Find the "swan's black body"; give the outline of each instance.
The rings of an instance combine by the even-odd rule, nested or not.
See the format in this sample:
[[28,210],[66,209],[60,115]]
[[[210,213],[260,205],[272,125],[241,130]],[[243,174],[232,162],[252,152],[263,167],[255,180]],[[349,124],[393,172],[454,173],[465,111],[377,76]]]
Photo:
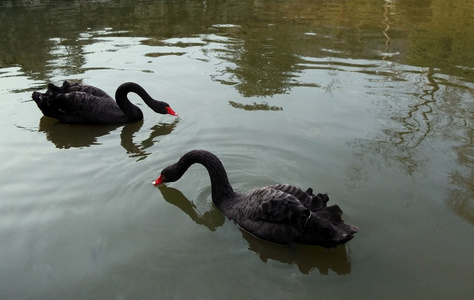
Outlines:
[[338,205],[327,206],[328,196],[324,194],[314,195],[310,187],[306,192],[292,185],[282,184],[274,185],[253,189],[241,194],[234,192],[230,184],[225,170],[220,160],[210,152],[202,150],[194,150],[187,153],[176,163],[165,168],[158,179],[154,183],[155,185],[166,182],[172,182],[178,180],[192,164],[199,163],[206,167],[209,173],[211,181],[212,199],[215,204],[228,217],[245,230],[259,238],[275,243],[289,245],[295,243],[299,243],[332,247],[343,244],[352,239],[358,228],[345,224],[341,218],[342,212]]
[[45,93],[33,92],[32,97],[45,116],[52,117],[57,119],[64,123],[75,124],[120,124],[137,122],[143,119],[143,113],[137,106],[131,103],[127,97],[128,92],[133,92],[139,95],[149,107],[158,113],[176,115],[167,103],[155,100],[139,85],[135,83],[129,82],[123,84],[118,87],[115,94],[116,100],[115,100],[102,90],[96,87],[65,81],[61,87],[56,86],[52,83],[48,84],[48,89]]

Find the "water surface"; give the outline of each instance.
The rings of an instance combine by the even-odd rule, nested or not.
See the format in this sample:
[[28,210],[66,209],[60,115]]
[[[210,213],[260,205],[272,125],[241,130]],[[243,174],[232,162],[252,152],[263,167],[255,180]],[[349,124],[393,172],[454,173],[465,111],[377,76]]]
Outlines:
[[[265,299],[364,298],[467,299],[472,296],[474,233],[474,57],[474,6],[466,1],[230,1],[6,1],[0,2],[0,109],[2,171],[0,177],[0,299],[118,298],[123,299]],[[204,168],[194,165],[180,181],[158,189],[150,184],[162,168],[177,161],[184,152],[198,148],[210,150],[221,158],[237,191],[265,185],[284,182],[326,193],[344,210],[344,221],[361,229],[349,244],[333,249],[299,245],[289,248],[268,244],[241,231],[211,204],[209,180]],[[113,94],[118,85],[128,80],[141,84],[153,97],[167,101],[181,115],[177,118],[155,114],[135,96],[130,96],[144,111],[145,121],[121,126],[71,126],[43,116],[30,97],[34,90],[45,90],[48,82],[60,84],[67,79],[80,80]]]

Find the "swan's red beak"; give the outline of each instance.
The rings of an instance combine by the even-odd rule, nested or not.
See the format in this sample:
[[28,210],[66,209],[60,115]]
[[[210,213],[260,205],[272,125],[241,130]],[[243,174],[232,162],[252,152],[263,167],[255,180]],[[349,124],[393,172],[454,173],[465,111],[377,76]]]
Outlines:
[[178,115],[171,107],[167,106],[166,109],[168,114],[175,116],[179,116]]
[[161,174],[156,180],[151,183],[155,186],[163,183],[163,180]]

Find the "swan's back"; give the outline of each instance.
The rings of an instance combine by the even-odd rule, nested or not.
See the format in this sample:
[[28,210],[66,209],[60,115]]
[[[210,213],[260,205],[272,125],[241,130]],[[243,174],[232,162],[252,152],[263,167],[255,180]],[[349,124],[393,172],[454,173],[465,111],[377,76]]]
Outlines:
[[83,85],[78,82],[74,82],[65,80],[60,88],[51,83],[48,84],[48,91],[45,93],[66,94],[76,92],[83,92],[91,95],[97,97],[103,97],[114,100],[113,98],[104,91],[96,87],[88,85]]
[[62,122],[72,124],[99,124],[122,123],[126,123],[130,121],[119,107],[114,99],[102,90],[96,87],[65,81],[61,87],[56,86],[53,84],[48,84],[48,90],[44,93],[34,92],[32,96],[38,107],[42,111],[45,116],[56,118]]
[[356,227],[344,224],[342,217],[342,212],[337,205],[327,206],[328,196],[323,194],[314,195],[311,189],[304,191],[294,185],[278,184],[249,190],[246,194],[237,195],[233,205],[228,207],[223,207],[225,214],[245,230],[259,238],[279,244],[287,244],[300,243],[320,245],[327,247],[333,247],[349,241],[357,231]]

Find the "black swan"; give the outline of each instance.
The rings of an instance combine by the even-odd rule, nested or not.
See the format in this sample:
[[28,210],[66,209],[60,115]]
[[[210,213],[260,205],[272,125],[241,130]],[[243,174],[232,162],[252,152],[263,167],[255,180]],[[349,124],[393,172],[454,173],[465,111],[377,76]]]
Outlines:
[[45,93],[33,92],[32,97],[41,111],[46,116],[55,118],[64,123],[75,124],[120,124],[137,122],[143,119],[143,113],[137,106],[131,103],[127,97],[128,92],[133,92],[139,95],[149,107],[157,113],[164,114],[177,115],[166,102],[154,100],[140,85],[132,82],[123,83],[117,89],[115,95],[116,101],[101,89],[91,86],[65,81],[61,87],[56,86],[52,83],[48,84],[48,89]]
[[181,178],[188,168],[195,163],[202,164],[208,171],[211,181],[212,201],[225,215],[246,231],[257,237],[277,244],[290,245],[294,243],[298,243],[323,246],[328,248],[349,242],[358,230],[357,227],[345,224],[342,219],[342,211],[337,205],[327,206],[328,196],[324,194],[314,195],[310,187],[306,192],[295,186],[286,184],[280,184],[252,189],[244,193],[236,193],[229,182],[226,171],[220,160],[212,153],[202,150],[194,150],[185,154],[178,162],[163,169],[160,175],[152,184],[156,185],[168,182],[174,182]]

